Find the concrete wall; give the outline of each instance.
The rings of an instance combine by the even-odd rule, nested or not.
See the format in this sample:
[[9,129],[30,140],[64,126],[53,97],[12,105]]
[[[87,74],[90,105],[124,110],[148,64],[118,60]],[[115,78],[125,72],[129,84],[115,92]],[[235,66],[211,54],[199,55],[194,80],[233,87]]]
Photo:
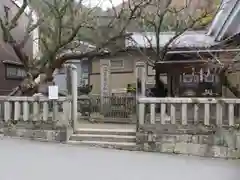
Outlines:
[[[123,53],[119,53],[118,56],[110,57],[107,59],[114,60],[123,60],[123,62],[124,66],[120,68],[111,68],[111,75],[110,86],[112,90],[126,88],[128,84],[132,84],[136,82],[136,75],[135,66],[137,61],[145,62],[146,61],[146,57],[141,54],[137,52],[127,52]],[[90,83],[91,84],[93,84],[93,88],[92,93],[95,94],[100,94],[100,59],[95,59],[91,62]],[[148,72],[147,83],[152,83],[154,82],[153,77],[155,77],[151,75],[153,75],[152,68],[148,68]]]
[[[123,73],[118,74],[112,73],[111,76],[110,84],[111,90],[115,89],[119,89],[126,88],[127,86],[127,84],[135,83],[135,74],[133,73]],[[100,75],[91,75],[90,78],[90,83],[93,84],[93,88],[92,93],[95,94],[100,94]]]
[[[134,75],[135,61],[136,56],[131,56],[127,55],[124,53],[122,53],[115,57],[109,57],[110,60],[118,60],[123,61],[123,66],[118,68],[116,67],[111,67],[110,87],[111,89],[126,88],[128,83],[134,83],[135,73]],[[93,84],[93,88],[92,93],[95,94],[100,94],[100,59],[96,59],[92,60],[92,61],[90,77],[90,84]]]

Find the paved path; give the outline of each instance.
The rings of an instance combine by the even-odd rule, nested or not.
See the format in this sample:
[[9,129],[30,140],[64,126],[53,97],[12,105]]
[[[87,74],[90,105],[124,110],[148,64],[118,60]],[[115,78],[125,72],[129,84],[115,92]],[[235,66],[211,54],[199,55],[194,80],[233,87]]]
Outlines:
[[151,153],[122,151],[103,149],[81,147],[57,144],[42,143],[20,140],[14,140],[9,138],[0,139],[0,180],[147,180],[145,179],[154,180],[239,180],[240,174],[239,175],[240,161],[232,161],[220,160],[204,159],[192,157],[176,156],[164,155]]

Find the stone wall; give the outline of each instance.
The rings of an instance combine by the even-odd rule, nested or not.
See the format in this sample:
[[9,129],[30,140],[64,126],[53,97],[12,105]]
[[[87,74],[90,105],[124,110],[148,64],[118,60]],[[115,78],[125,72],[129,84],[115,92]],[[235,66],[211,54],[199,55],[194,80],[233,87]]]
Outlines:
[[19,122],[16,124],[9,122],[7,123],[1,123],[0,126],[0,133],[4,136],[13,137],[17,137],[25,139],[38,140],[38,141],[55,142],[61,142],[63,143],[68,141],[73,132],[72,128],[71,127],[61,126],[50,124],[45,124],[47,123],[42,124],[38,123],[35,124],[27,122]]
[[169,153],[191,155],[206,157],[227,158],[235,159],[240,157],[240,131],[238,127],[226,128],[208,127],[201,125],[190,125],[186,126],[178,125],[163,125],[157,124],[155,125],[148,125],[140,126],[137,135],[137,142],[141,150],[145,151],[154,152]]

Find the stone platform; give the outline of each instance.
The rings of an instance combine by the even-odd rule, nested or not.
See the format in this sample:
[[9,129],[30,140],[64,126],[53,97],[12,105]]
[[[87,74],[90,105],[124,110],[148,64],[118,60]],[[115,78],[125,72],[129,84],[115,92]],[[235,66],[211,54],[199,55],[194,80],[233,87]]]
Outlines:
[[142,151],[155,152],[190,155],[206,157],[223,158],[240,159],[240,132],[238,128],[234,127],[231,128],[225,127],[220,128],[200,125],[189,125],[185,126],[181,125],[164,125],[156,124],[154,125],[148,125],[140,126],[137,135],[137,144]]
[[154,125],[147,124],[139,127],[138,132],[136,132],[136,125],[132,124],[117,124],[107,123],[101,124],[95,123],[91,123],[87,121],[82,121],[77,124],[77,131],[73,134],[72,128],[60,127],[54,127],[50,125],[35,125],[20,123],[14,126],[8,126],[0,123],[0,132],[2,136],[17,137],[19,138],[39,141],[63,143],[68,143],[76,145],[93,146],[107,148],[128,150],[135,151],[143,151],[159,153],[178,154],[192,155],[196,156],[220,158],[239,159],[240,157],[240,132],[239,127],[230,127],[232,128],[224,127],[219,128],[212,126],[204,126],[200,124],[194,125],[194,124],[185,126],[181,125],[170,125],[172,124],[161,125],[159,122]]

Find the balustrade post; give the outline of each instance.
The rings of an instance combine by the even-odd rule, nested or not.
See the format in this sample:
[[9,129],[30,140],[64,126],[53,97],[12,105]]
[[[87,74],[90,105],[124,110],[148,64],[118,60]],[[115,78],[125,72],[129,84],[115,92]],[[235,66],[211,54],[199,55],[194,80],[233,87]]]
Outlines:
[[4,102],[4,120],[7,121],[11,119],[11,105],[9,101],[5,101],[7,102]]
[[40,113],[39,115],[40,111],[39,107],[39,103],[40,102],[36,101],[34,102],[33,103],[33,116],[32,120],[34,121],[38,121],[39,119]]
[[171,124],[176,124],[176,108],[174,104],[171,104],[170,107],[170,116]]
[[217,102],[216,109],[216,123],[218,126],[222,126],[223,124],[223,109],[222,102]]
[[69,125],[69,122],[70,118],[69,120],[70,115],[69,117],[70,111],[71,110],[69,104],[71,103],[68,101],[64,101],[62,107],[63,105],[63,118],[61,119],[64,119],[64,122],[63,122],[65,125]]
[[48,112],[49,108],[49,103],[48,105],[49,101],[45,101],[47,102],[43,102],[43,121],[48,121],[48,114],[49,110]]
[[138,111],[139,117],[138,116],[139,119],[139,125],[144,125],[145,119],[145,104],[144,103],[140,103],[139,106],[139,113]]
[[19,120],[20,116],[20,102],[16,101],[14,104],[14,120],[17,121]]
[[234,104],[228,104],[228,122],[229,126],[234,126]]
[[24,121],[28,121],[29,119],[29,111],[30,113],[29,108],[29,104],[26,100],[24,103],[23,101],[23,119]]
[[194,119],[194,124],[197,124],[199,121],[199,111],[200,109],[199,104],[194,104],[194,115],[193,119],[194,117],[193,121]]
[[156,114],[155,109],[156,107],[154,103],[150,105],[150,122],[151,124],[155,124],[156,122]]
[[204,105],[204,125],[209,126],[210,124],[210,105],[211,104],[207,103],[205,104]]
[[52,116],[53,121],[59,121],[58,113],[60,112],[58,112],[59,110],[58,102],[55,100],[52,101],[53,107],[53,113],[52,111],[53,115],[53,118]]
[[166,124],[166,104],[162,103],[161,104],[161,117],[160,121],[161,119],[161,124]]
[[182,125],[187,125],[188,119],[188,113],[187,108],[187,104],[183,103],[181,106],[181,121]]

